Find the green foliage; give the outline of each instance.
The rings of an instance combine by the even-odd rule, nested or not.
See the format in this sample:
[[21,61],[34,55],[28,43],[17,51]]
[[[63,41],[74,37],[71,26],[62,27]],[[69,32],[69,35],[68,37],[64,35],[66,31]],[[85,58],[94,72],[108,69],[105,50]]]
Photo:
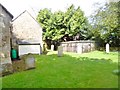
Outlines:
[[118,18],[120,14],[120,12],[118,8],[119,8],[119,4],[120,2],[112,2],[108,4],[105,4],[105,6],[101,7],[100,8],[96,10],[96,12],[92,17],[93,21],[92,21],[94,25],[93,28],[92,32],[94,36],[94,38],[100,39],[103,40],[104,43],[109,43],[113,45],[118,46],[118,43],[120,35],[120,29],[119,29],[120,27],[119,20]]
[[88,28],[87,26],[88,22],[86,17],[85,17],[83,12],[80,8],[79,6],[76,10],[74,6],[75,5],[71,5],[66,11],[66,12],[59,11],[52,13],[50,10],[46,9],[40,10],[40,11],[37,18],[38,22],[40,23],[43,28],[43,40],[48,41],[46,40],[55,41],[64,41],[65,36],[67,38],[67,42],[69,40],[73,40],[75,35],[79,34],[80,37],[81,35],[81,39],[86,39],[88,37],[87,32]]
[[[52,12],[46,8],[42,10],[40,10],[39,14],[40,13],[37,18],[38,22],[40,22],[41,25],[43,27],[43,40],[45,40],[45,39],[51,39],[52,38],[52,30],[51,30],[52,28],[51,28],[53,25],[52,25]],[[46,32],[45,34],[44,32]],[[50,27],[50,26],[52,26]],[[53,30],[54,30],[54,29]],[[45,31],[44,31],[45,30]]]

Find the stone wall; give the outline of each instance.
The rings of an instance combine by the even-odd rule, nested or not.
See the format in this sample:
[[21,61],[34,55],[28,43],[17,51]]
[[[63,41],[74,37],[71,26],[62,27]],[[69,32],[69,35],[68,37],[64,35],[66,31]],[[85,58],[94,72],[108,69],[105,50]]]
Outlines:
[[12,25],[13,23],[12,35],[13,39],[12,40],[13,42],[12,43],[13,47],[16,46],[16,42],[19,41],[27,43],[40,43],[42,47],[42,29],[38,22],[34,19],[28,11],[25,11],[18,16],[18,17],[13,20]]
[[63,51],[68,52],[82,53],[89,52],[95,50],[95,41],[91,41],[87,40],[85,41],[73,41],[63,42],[62,41],[61,46],[63,46]]
[[[28,46],[24,51],[27,50],[25,51],[30,53],[34,52],[36,50],[36,52],[39,51],[37,54],[41,54],[42,52],[42,29],[38,22],[34,19],[28,11],[25,11],[18,16],[18,17],[13,20],[12,25],[13,23],[12,36],[12,47],[18,51],[19,53],[19,50],[20,52],[19,47],[21,47],[19,44],[25,45],[26,46],[22,48],[25,48],[27,46]],[[30,46],[32,45],[37,46],[34,44],[40,44],[39,48],[40,46],[41,48],[39,49],[38,47],[37,50],[35,49],[31,49],[33,48]],[[32,48],[29,48],[29,51],[28,48],[28,47],[31,47]]]
[[11,23],[10,22],[12,21],[12,17],[5,11],[7,10],[3,10],[5,9],[0,5],[0,75],[3,71],[5,73],[12,72],[12,67],[11,66],[12,64],[10,54],[11,49],[10,42],[11,35],[10,32]]

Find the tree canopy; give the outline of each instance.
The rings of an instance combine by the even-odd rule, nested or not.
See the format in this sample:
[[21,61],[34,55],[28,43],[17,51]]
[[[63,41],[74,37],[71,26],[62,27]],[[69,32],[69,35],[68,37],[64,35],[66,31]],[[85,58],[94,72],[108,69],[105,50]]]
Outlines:
[[80,8],[79,6],[76,10],[74,6],[75,5],[71,5],[66,11],[66,12],[59,11],[52,13],[54,12],[50,12],[52,11],[46,8],[41,10],[40,9],[37,19],[38,21],[41,25],[43,29],[43,39],[44,41],[48,40],[55,41],[67,41],[79,39],[87,39],[88,35],[88,31],[87,33],[88,27],[87,27],[88,22],[86,16],[85,18],[84,13]]
[[113,46],[120,46],[118,45],[120,34],[120,19],[119,21],[120,13],[119,9],[120,3],[120,2],[112,2],[108,4],[107,3],[103,6],[97,9],[96,10],[93,15],[91,15],[90,21],[92,22],[90,23],[89,23],[87,18],[84,16],[84,12],[80,9],[80,7],[75,8],[74,5],[71,5],[65,12],[61,11],[51,12],[52,11],[46,8],[41,10],[40,10],[38,15],[37,18],[38,21],[41,25],[43,29],[43,40],[45,41],[49,41],[51,44],[51,41],[56,42],[66,41],[79,40],[84,40],[91,39],[95,40],[99,42],[103,45],[106,43],[108,43],[112,45]]
[[118,46],[119,39],[120,35],[120,20],[119,22],[120,13],[119,8],[120,2],[112,2],[108,4],[107,3],[102,7],[101,7],[95,11],[94,15],[92,15],[92,21],[93,27],[91,31],[92,31],[93,36],[92,38],[101,40],[102,41],[104,42],[102,43],[108,43],[112,45],[113,46]]

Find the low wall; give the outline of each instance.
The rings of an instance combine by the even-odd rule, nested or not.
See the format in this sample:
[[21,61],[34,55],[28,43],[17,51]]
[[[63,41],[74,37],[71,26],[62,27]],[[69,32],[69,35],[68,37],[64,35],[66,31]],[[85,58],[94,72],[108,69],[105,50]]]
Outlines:
[[80,40],[82,41],[71,41],[65,42],[61,42],[61,46],[63,47],[63,51],[68,52],[82,53],[89,52],[95,50],[95,41],[85,40],[87,41]]

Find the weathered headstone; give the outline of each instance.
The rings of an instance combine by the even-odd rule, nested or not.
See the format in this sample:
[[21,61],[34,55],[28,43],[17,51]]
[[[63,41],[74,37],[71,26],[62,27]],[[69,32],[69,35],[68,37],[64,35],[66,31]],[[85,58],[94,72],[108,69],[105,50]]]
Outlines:
[[58,46],[58,56],[62,56],[63,54],[63,47],[62,46]]
[[23,60],[24,60],[25,66],[25,70],[30,69],[36,68],[35,67],[35,59],[33,55],[31,54],[26,54],[19,57]]
[[106,47],[106,53],[109,53],[109,44],[107,42]]
[[25,61],[26,67],[26,69],[30,69],[35,68],[35,58],[31,55],[27,57]]
[[51,51],[54,51],[54,45],[51,45]]

